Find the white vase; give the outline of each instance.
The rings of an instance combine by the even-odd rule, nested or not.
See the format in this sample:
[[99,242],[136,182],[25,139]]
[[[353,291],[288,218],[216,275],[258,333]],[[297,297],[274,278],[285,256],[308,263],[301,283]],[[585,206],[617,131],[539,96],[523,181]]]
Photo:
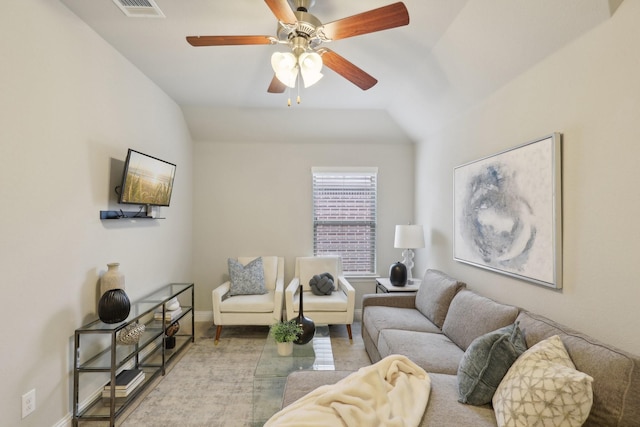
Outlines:
[[293,342],[277,342],[277,350],[279,355],[282,356],[287,356],[292,354],[293,350]]
[[103,275],[100,280],[100,289],[101,295],[110,290],[117,289],[125,290],[125,277],[119,269],[119,263],[107,263],[108,269]]

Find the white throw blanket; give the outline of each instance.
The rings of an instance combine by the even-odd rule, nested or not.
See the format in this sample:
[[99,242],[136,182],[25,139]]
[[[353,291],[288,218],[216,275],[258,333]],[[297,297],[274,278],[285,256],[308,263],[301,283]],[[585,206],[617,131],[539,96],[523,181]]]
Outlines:
[[431,382],[427,373],[421,368],[405,356],[391,355],[372,365],[365,367],[334,384],[319,387],[283,409],[270,418],[264,426],[283,426],[300,427],[323,426],[351,426],[355,427],[370,426],[395,426],[399,427],[418,426],[425,410],[429,398]]

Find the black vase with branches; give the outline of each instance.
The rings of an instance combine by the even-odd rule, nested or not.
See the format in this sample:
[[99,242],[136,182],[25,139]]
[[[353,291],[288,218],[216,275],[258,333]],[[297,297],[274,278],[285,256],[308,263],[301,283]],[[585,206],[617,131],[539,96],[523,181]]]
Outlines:
[[303,288],[301,283],[299,289],[299,314],[295,319],[297,324],[302,328],[302,332],[294,342],[296,344],[305,344],[311,341],[315,333],[315,325],[313,321],[309,318],[305,317],[303,311]]

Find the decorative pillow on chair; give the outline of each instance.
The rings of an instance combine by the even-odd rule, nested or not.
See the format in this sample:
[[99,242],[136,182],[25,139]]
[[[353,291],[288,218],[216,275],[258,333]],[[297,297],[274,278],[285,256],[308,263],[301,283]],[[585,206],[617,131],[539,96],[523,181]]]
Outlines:
[[576,370],[559,336],[555,335],[534,345],[517,359],[507,373],[498,387],[492,401],[498,426],[502,427],[521,426],[546,426],[581,427],[588,417],[593,403],[592,377]]
[[476,338],[468,347],[460,363],[457,374],[459,399],[460,402],[475,405],[484,405],[490,403],[498,386],[511,366],[522,353],[527,349],[524,337],[517,322]]
[[264,270],[263,265],[262,258],[258,257],[246,265],[230,258],[228,260],[228,264],[230,280],[230,288],[229,295],[254,295],[265,294],[268,292],[265,286]]
[[329,273],[326,272],[318,275],[315,275],[310,279],[309,284],[312,292],[316,295],[330,295],[335,288],[334,285],[334,280],[333,276]]

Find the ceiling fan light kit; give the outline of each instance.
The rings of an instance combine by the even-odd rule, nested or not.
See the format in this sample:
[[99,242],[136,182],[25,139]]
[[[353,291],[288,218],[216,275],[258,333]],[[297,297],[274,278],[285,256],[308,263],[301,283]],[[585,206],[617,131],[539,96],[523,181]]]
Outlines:
[[232,36],[190,36],[185,39],[193,46],[251,45],[260,44],[287,44],[291,52],[276,52],[272,55],[271,60],[274,76],[268,89],[268,93],[283,93],[287,87],[295,88],[298,78],[302,77],[305,89],[318,82],[324,76],[321,72],[323,65],[332,70],[363,90],[369,89],[377,83],[376,79],[332,50],[320,45],[344,38],[357,36],[402,26],[409,24],[409,15],[405,5],[399,2],[324,24],[307,10],[315,4],[315,0],[272,0],[264,0],[278,21],[277,37],[262,35]]
[[277,78],[287,87],[294,88],[297,81],[298,73],[301,74],[305,88],[309,87],[318,82],[324,76],[321,72],[323,63],[319,54],[315,52],[304,52],[297,57],[292,53],[288,52],[284,53],[280,52],[275,52],[271,58],[271,64]]

